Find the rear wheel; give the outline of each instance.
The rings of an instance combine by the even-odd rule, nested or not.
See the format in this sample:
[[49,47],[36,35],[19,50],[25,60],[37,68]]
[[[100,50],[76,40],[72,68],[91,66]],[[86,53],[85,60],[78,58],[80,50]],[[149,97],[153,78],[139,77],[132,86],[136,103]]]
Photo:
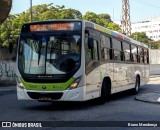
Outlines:
[[133,90],[133,94],[137,94],[139,92],[140,84],[140,79],[138,75],[136,78],[135,88]]

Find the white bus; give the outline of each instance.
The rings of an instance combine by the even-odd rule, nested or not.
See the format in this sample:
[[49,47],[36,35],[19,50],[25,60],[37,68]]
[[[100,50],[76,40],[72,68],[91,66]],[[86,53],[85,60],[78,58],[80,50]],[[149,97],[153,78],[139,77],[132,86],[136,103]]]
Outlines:
[[120,92],[126,90],[133,89],[134,94],[138,92],[140,86],[146,84],[149,80],[149,53],[148,46],[119,33],[108,29],[91,22],[83,20],[54,20],[50,21],[43,21],[23,24],[18,42],[17,65],[17,91],[18,99],[23,100],[56,101],[84,101],[96,98],[99,98],[103,102],[108,99],[110,94]]

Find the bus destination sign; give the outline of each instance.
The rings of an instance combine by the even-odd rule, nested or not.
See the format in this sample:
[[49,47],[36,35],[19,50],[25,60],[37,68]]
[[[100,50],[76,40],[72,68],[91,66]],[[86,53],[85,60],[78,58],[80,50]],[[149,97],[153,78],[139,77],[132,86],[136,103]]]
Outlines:
[[56,23],[42,24],[36,24],[30,25],[30,30],[31,32],[38,31],[49,31],[64,30],[79,30],[81,26],[81,23],[79,22],[68,22],[64,23]]

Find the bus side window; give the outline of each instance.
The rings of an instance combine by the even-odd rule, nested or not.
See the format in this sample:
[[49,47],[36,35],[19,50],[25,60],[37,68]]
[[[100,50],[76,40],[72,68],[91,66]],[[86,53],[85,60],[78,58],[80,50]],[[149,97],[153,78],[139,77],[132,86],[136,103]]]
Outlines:
[[97,60],[99,60],[98,51],[98,43],[95,39],[94,42],[94,46],[92,50],[93,56],[93,60],[99,61]]
[[138,57],[137,52],[137,47],[133,45],[131,45],[131,52],[132,58],[132,62],[137,63],[138,58],[136,57]]
[[147,64],[149,63],[149,60],[148,49],[144,49],[144,63]]
[[143,48],[139,48],[139,52],[138,56],[139,54],[140,63],[144,63],[144,49]]
[[149,50],[147,48],[147,64],[149,64]]
[[85,40],[85,64],[87,69],[91,69],[96,67],[98,64],[97,60],[98,62],[99,60],[98,47],[98,43],[94,38],[93,41],[93,48],[90,49],[88,46],[88,38],[85,38],[86,42]]
[[140,63],[140,49],[141,48],[137,47],[137,62]]
[[124,58],[125,56],[124,61],[131,61],[130,54],[130,45],[127,43],[123,42],[122,45],[123,43],[123,48]]
[[111,49],[110,42],[110,38],[103,35],[101,35],[101,56],[102,60],[110,60],[111,58]]
[[85,62],[87,65],[92,58],[91,49],[88,48],[88,37],[86,37],[85,40]]
[[121,61],[122,59],[122,54],[121,41],[115,40],[117,39],[112,38],[112,47],[114,56],[113,54],[113,60]]

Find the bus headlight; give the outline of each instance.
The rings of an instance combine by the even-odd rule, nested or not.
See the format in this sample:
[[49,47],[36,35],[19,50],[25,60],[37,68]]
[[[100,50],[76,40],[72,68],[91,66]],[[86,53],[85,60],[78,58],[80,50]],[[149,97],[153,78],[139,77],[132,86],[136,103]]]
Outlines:
[[69,89],[72,89],[77,88],[77,87],[79,84],[81,80],[82,76],[81,76],[77,78],[71,83],[71,86],[70,84]]
[[24,89],[24,85],[23,84],[20,80],[21,79],[17,79],[17,86],[22,89]]

